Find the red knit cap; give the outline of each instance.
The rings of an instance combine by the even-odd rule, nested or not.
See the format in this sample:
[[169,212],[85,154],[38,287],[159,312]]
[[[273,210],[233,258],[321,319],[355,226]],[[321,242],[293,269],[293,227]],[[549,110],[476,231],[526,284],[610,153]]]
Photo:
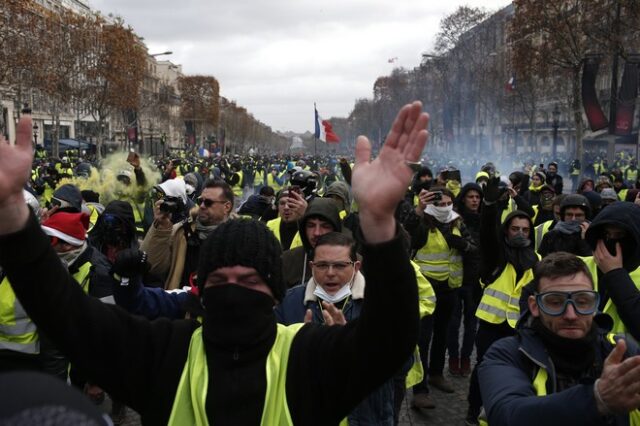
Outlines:
[[89,216],[82,213],[59,212],[54,214],[42,224],[42,229],[47,235],[56,237],[72,245],[81,246],[84,242],[86,238],[86,227],[88,227],[88,222]]

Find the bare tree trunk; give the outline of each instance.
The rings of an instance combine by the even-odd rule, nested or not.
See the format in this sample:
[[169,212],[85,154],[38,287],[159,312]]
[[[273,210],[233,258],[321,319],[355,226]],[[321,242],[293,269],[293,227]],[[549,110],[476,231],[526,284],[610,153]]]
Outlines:
[[582,110],[581,89],[580,66],[573,69],[572,84],[572,92],[571,105],[573,113],[576,141],[576,156],[579,160],[582,168],[580,178],[582,178],[582,171],[584,170],[585,164],[583,156],[584,152],[583,147],[583,127]]

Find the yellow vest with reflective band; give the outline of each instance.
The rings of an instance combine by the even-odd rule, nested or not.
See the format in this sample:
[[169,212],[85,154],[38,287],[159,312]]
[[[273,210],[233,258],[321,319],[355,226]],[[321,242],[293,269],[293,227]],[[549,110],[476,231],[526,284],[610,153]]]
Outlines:
[[0,284],[0,350],[9,350],[27,354],[39,354],[39,338],[36,326],[27,315],[25,311],[15,295],[7,277],[5,277]]
[[[280,231],[281,217],[278,217],[269,221],[268,221],[266,225],[268,229],[272,231],[278,241],[282,243],[280,236]],[[299,232],[296,232],[289,248],[283,247],[283,250],[292,249],[303,245]]]
[[[462,262],[462,258],[458,251],[454,249],[450,249],[442,233],[436,227],[434,230],[429,232],[427,243],[416,253],[415,261],[419,266],[422,274],[429,278],[440,281],[447,281],[450,288],[459,288],[462,284],[463,273]],[[452,231],[453,235],[461,236],[460,230],[455,226]]]
[[96,223],[100,215],[99,211],[93,206],[87,203],[87,207],[91,213],[89,221],[89,227],[88,232],[92,230]]
[[[209,388],[209,372],[215,373],[215,366],[210,370],[207,365],[207,360],[203,343],[202,332],[202,326],[194,331],[191,338],[187,360],[180,379],[168,424],[172,426],[193,425],[203,426],[209,424],[206,411],[207,392]],[[293,425],[286,397],[286,383],[289,354],[292,342],[296,334],[304,324],[294,324],[288,327],[278,323],[276,338],[266,360],[266,373],[267,385],[266,389],[264,407],[260,424],[264,426],[278,426]]]
[[420,266],[412,260],[410,262],[415,272],[418,287],[419,305],[419,312],[420,318],[433,314],[436,303],[436,296],[432,286],[426,277],[421,273]]
[[238,173],[239,179],[238,183],[233,186],[232,189],[235,196],[239,198],[242,198],[243,194],[243,186],[242,188],[243,180],[243,173],[241,170],[234,173]]
[[549,230],[553,222],[553,220],[549,220],[535,227],[535,248],[536,252],[537,252],[542,240],[544,236]]
[[272,174],[273,173],[269,173],[268,172],[267,177],[266,185],[274,189],[275,193],[281,190],[282,186],[277,182]]
[[628,189],[622,189],[617,193],[618,197],[618,200],[621,201],[625,201],[627,193],[628,193]]
[[[611,298],[607,302],[602,312],[608,315],[612,318],[614,323],[611,331],[616,334],[627,332],[627,329],[619,315],[616,307]],[[591,274],[594,285],[594,290],[598,291],[598,269],[592,255],[589,257],[580,257],[586,264]],[[640,291],[640,268],[638,268],[630,273],[630,277],[635,285]]]
[[533,273],[531,269],[526,270],[516,284],[516,272],[514,267],[508,262],[500,275],[495,281],[484,288],[483,295],[476,311],[476,317],[493,324],[500,324],[507,320],[509,324],[514,330],[520,315],[519,302],[522,288],[526,285],[533,279]]
[[132,207],[133,211],[136,230],[136,232],[140,234],[144,234],[143,220],[144,218],[144,203],[139,204],[134,201],[130,200],[129,202]]
[[[426,277],[421,273],[419,265],[412,261],[410,262],[415,272],[418,287],[419,305],[419,312],[420,318],[433,314],[436,303],[436,296],[432,286]],[[412,387],[423,381],[424,372],[418,347],[416,346],[414,353],[414,362],[406,377],[405,382],[406,388]]]
[[515,201],[511,198],[510,197],[509,202],[507,208],[506,208],[502,211],[501,218],[501,223],[505,222],[507,216],[512,212],[516,210],[517,210],[517,205]]
[[633,170],[629,168],[627,168],[627,169],[625,172],[625,180],[634,182],[637,180],[638,176],[638,169]]
[[89,291],[89,285],[90,275],[92,264],[88,261],[81,265],[77,272],[72,275],[74,279],[81,287],[87,295]]

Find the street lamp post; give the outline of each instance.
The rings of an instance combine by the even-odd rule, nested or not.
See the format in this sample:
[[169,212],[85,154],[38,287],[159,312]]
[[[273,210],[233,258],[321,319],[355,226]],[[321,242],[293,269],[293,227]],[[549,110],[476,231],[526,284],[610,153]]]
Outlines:
[[482,152],[483,146],[483,132],[485,124],[482,118],[478,124],[479,136],[479,140],[478,144],[479,146],[479,150],[478,148],[479,153]]
[[553,132],[552,161],[556,161],[557,147],[557,140],[559,124],[560,111],[558,105],[556,104],[552,112],[553,120],[552,126]]
[[34,124],[32,129],[33,129],[34,147],[34,151],[37,147],[37,143],[38,137],[39,127],[36,122],[36,124]]
[[154,129],[153,124],[151,121],[149,127],[150,139],[150,143],[151,147],[150,147],[152,157],[154,154],[154,148],[153,135]]

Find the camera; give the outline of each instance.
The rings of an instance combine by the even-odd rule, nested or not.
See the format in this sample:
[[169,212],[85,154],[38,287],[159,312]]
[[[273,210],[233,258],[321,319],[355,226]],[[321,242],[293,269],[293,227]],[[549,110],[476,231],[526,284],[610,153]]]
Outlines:
[[166,196],[162,198],[162,202],[159,206],[159,210],[164,213],[172,214],[176,213],[180,211],[182,206],[182,200],[178,197]]
[[461,182],[461,174],[459,170],[447,170],[442,172],[442,178],[448,181],[450,180],[454,180],[460,182]]

